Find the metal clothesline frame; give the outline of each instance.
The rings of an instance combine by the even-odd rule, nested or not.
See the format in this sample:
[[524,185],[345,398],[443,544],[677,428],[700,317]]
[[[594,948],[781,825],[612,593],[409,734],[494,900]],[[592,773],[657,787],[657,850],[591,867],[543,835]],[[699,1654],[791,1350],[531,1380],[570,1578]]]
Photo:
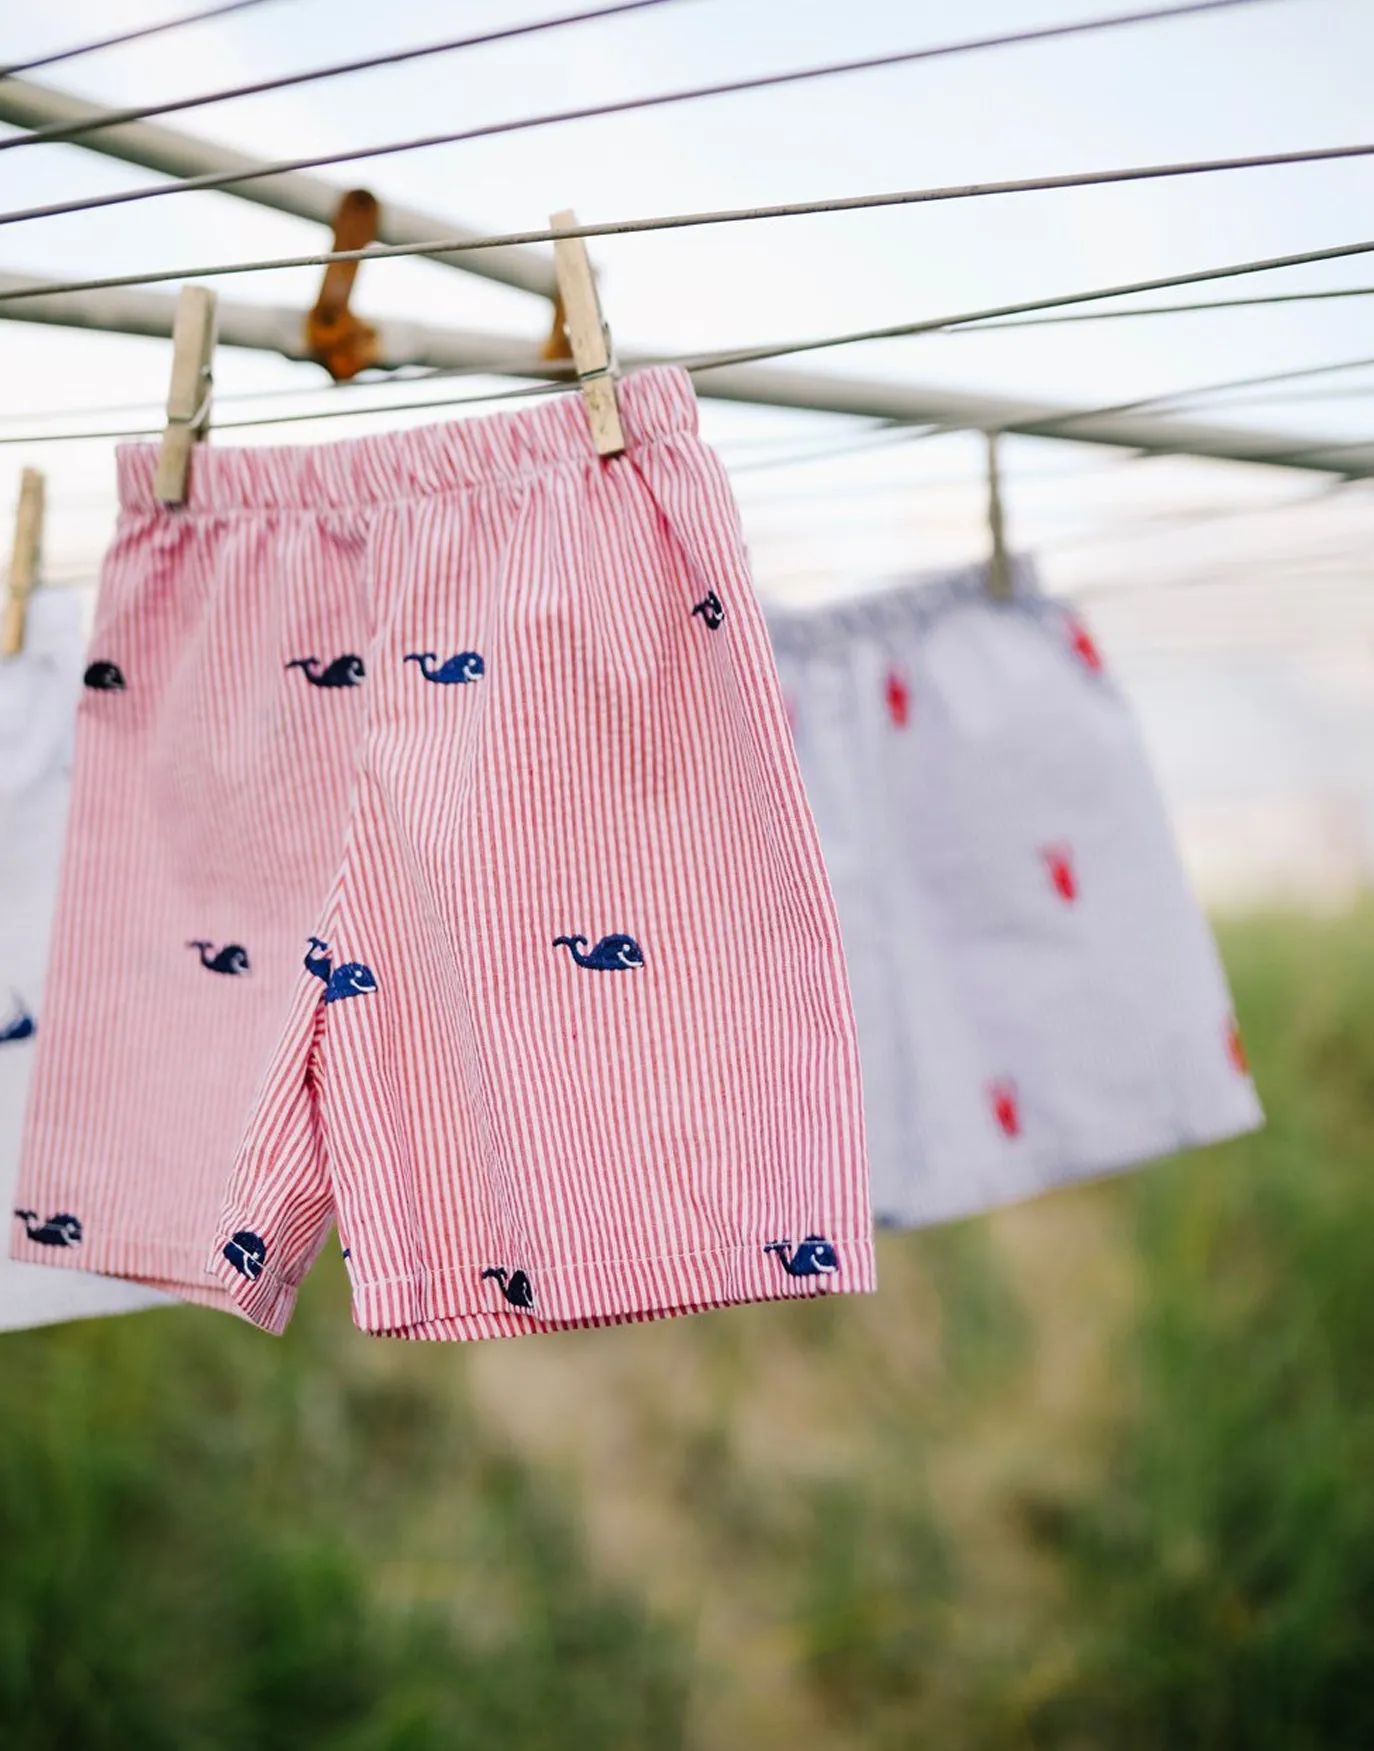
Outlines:
[[[72,145],[180,179],[207,174],[241,173],[258,177],[265,160],[169,127],[141,122],[109,125],[73,141]],[[303,172],[280,173],[218,191],[331,229],[346,187]],[[112,113],[109,108],[29,79],[0,79],[0,121],[24,128],[99,124]],[[426,258],[553,301],[558,293],[551,251],[511,247],[464,254],[426,253]],[[381,206],[378,242],[411,246],[441,237],[478,239],[482,233],[389,200]]]
[[[904,425],[988,431],[1106,446],[1151,455],[1175,455],[1292,468],[1349,479],[1374,479],[1374,441],[1351,445],[1109,409],[1087,411],[1023,398],[1017,400],[886,381],[728,362],[696,368],[699,392],[708,399],[879,420]],[[539,344],[488,331],[382,319],[377,324],[382,361],[390,368],[419,367],[555,383],[571,380],[568,364],[543,358]],[[6,319],[158,338],[171,337],[177,298],[168,293],[123,289],[38,296],[0,307]],[[301,312],[297,308],[220,300],[217,319],[219,344],[308,362]],[[624,350],[620,362],[632,369],[656,362],[656,356]],[[0,290],[39,282],[4,274]]]

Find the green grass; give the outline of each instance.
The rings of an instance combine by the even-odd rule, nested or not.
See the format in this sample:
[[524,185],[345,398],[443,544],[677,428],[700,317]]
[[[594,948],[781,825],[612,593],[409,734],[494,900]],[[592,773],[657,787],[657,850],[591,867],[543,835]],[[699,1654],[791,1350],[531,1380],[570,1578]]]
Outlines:
[[0,1742],[7,1751],[640,1751],[765,1751],[804,1743],[831,1751],[1367,1751],[1374,1734],[1374,911],[1335,921],[1255,920],[1228,931],[1224,945],[1270,1125],[1259,1137],[975,1223],[884,1241],[878,1298],[739,1310],[684,1321],[473,1347],[385,1345],[352,1334],[339,1272],[322,1268],[280,1343],[202,1309],[168,1311],[0,1339]]
[[[681,1648],[635,1604],[590,1574],[567,1515],[528,1467],[484,1437],[457,1393],[435,1393],[337,1352],[344,1309],[335,1283],[321,1283],[294,1334],[280,1346],[220,1316],[187,1309],[9,1339],[0,1400],[0,1721],[8,1751],[282,1750],[425,1751],[451,1748],[676,1745],[683,1678]],[[451,1513],[417,1538],[416,1508],[439,1496]]]
[[1138,1400],[1098,1491],[1067,1530],[1076,1609],[1084,1621],[1082,1674],[1043,1714],[1042,1742],[1178,1748],[1245,1747],[1249,1751],[1330,1751],[1374,1745],[1374,1103],[1374,921],[1367,912],[1338,926],[1294,921],[1235,932],[1229,944],[1239,1000],[1270,1119],[1265,1134],[1217,1153],[1201,1170],[1180,1162],[1140,1178],[1132,1199],[1147,1296],[1122,1360],[1138,1380]]

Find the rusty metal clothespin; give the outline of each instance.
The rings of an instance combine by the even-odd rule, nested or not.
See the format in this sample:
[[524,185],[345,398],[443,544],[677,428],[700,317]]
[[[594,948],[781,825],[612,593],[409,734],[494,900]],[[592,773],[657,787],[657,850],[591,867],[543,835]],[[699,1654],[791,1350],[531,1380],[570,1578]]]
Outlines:
[[[614,361],[609,329],[603,316],[585,241],[579,237],[559,237],[554,241],[555,265],[559,295],[555,308],[554,335],[545,350],[545,357],[568,357],[556,346],[560,330],[565,336],[585,401],[593,440],[599,457],[614,457],[624,452],[626,443],[618,406]],[[552,214],[550,224],[555,231],[573,230],[578,223],[572,209]]]
[[[349,301],[360,265],[359,261],[329,263],[325,268],[319,295],[305,322],[305,344],[311,358],[322,364],[336,382],[351,380],[361,371],[381,362],[378,330],[360,319],[350,308]],[[332,252],[364,249],[376,240],[380,220],[380,204],[367,189],[354,189],[341,196],[334,220]]]
[[0,657],[10,657],[20,654],[24,647],[29,597],[37,583],[44,517],[45,489],[44,475],[38,470],[26,467],[22,473],[3,619],[0,623]]

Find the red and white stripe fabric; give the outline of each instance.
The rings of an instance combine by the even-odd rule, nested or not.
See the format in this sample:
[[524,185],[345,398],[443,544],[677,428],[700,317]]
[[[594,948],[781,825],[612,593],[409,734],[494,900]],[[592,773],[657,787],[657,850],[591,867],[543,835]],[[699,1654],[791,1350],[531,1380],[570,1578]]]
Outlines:
[[1016,562],[1012,603],[991,600],[984,566],[907,581],[833,608],[769,614],[799,754],[842,920],[863,1055],[875,1211],[880,1221],[921,1226],[978,1212],[1050,1187],[1253,1129],[1261,1120],[1211,933],[1189,891],[1132,715],[1081,621],[1039,592],[1029,561]]
[[[39,589],[30,601],[23,650],[0,664],[0,1004],[0,1188],[5,1212],[38,1247],[71,1255],[69,1262],[82,1265],[81,1228],[65,1205],[33,1206],[14,1195],[24,1114],[36,1041],[46,1031],[45,966],[71,783],[72,744],[82,668],[81,600],[77,589]],[[58,1272],[0,1257],[0,1329],[7,1330],[134,1311],[164,1303],[164,1298],[148,1288],[75,1269]]]
[[334,1220],[363,1329],[412,1338],[468,1338],[675,1313],[732,1302],[872,1287],[871,1235],[856,1038],[836,920],[725,478],[702,442],[687,377],[660,369],[620,385],[627,454],[599,461],[575,394],[512,415],[313,448],[197,453],[185,511],[152,508],[152,450],[122,452],[123,512],[91,654],[119,665],[127,690],[87,696],[78,751],[77,822],[62,890],[51,1024],[42,1046],[24,1176],[34,1200],[84,1208],[87,1260],[227,1305],[277,1332]]

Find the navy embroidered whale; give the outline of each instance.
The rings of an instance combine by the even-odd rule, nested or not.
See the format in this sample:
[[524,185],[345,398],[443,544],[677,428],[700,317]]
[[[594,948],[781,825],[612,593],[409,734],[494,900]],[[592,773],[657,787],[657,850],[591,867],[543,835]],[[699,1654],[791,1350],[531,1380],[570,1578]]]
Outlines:
[[309,939],[309,948],[304,959],[304,969],[321,979],[327,986],[332,968],[332,963],[327,942],[312,936]]
[[499,1284],[503,1295],[510,1305],[522,1308],[530,1308],[534,1305],[532,1288],[527,1272],[518,1269],[510,1273],[504,1268],[495,1267],[482,1270],[482,1280],[495,1279]]
[[705,598],[691,609],[693,616],[700,615],[708,628],[713,631],[719,628],[724,618],[724,608],[719,598],[714,591],[710,591]]
[[36,1211],[16,1209],[14,1213],[24,1224],[27,1236],[33,1242],[44,1245],[58,1247],[68,1247],[80,1244],[82,1237],[82,1226],[80,1220],[74,1215],[63,1213],[53,1215],[45,1222],[38,1222]]
[[121,670],[115,663],[105,660],[98,660],[91,663],[86,669],[83,676],[83,685],[90,689],[101,691],[125,691],[126,683]]
[[643,953],[636,941],[628,935],[614,934],[602,937],[588,953],[581,952],[589,940],[581,934],[561,936],[553,940],[552,946],[567,946],[574,960],[579,966],[601,970],[622,970],[644,967]]
[[185,946],[198,950],[202,967],[217,973],[234,976],[247,974],[250,970],[248,953],[245,948],[237,944],[227,944],[217,952],[213,952],[214,945],[207,941],[198,940],[189,942]]
[[356,995],[374,993],[379,987],[371,969],[362,963],[352,961],[333,969],[327,942],[312,936],[309,940],[310,948],[304,959],[304,967],[325,985],[324,1001],[328,1003]]
[[463,651],[449,657],[436,670],[430,666],[438,660],[435,652],[408,653],[403,660],[407,662],[416,661],[427,681],[439,684],[459,684],[479,680],[486,673],[483,657],[475,651]]
[[822,1236],[809,1235],[789,1254],[788,1250],[790,1243],[786,1241],[771,1243],[764,1248],[765,1253],[776,1253],[790,1276],[813,1276],[835,1273],[839,1268],[839,1260],[834,1246]]
[[239,1273],[250,1280],[255,1280],[262,1272],[266,1255],[266,1245],[260,1237],[250,1231],[243,1230],[235,1233],[222,1249],[222,1254]]
[[355,654],[345,654],[338,657],[317,673],[319,658],[313,657],[292,660],[285,665],[286,670],[300,669],[313,687],[334,689],[357,687],[366,676],[363,659]]
[[22,999],[17,992],[12,994],[16,1009],[14,1017],[0,1029],[0,1044],[31,1038],[36,1034],[36,1021],[25,1005]]

